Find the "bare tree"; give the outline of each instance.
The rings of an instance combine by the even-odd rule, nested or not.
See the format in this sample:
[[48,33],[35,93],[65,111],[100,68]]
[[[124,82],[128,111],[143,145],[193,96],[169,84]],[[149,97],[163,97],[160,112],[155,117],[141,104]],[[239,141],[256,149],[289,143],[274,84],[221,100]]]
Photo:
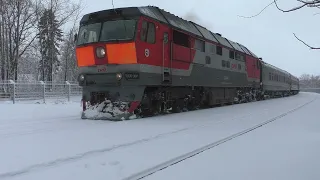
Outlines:
[[78,69],[76,59],[76,54],[75,49],[76,51],[76,45],[74,41],[74,36],[76,32],[77,32],[75,27],[74,26],[67,34],[67,35],[64,40],[63,45],[61,49],[62,53],[61,60],[63,62],[64,66],[63,65],[64,77],[64,81],[76,81],[77,79]]
[[319,88],[320,86],[320,77],[318,74],[317,76],[308,74],[302,74],[299,79],[300,79],[300,82],[301,88]]
[[75,23],[75,19],[77,19],[81,10],[81,0],[77,3],[67,0],[0,0],[0,80],[5,80],[9,79],[18,80],[18,73],[26,74],[31,73],[35,73],[34,68],[34,64],[37,64],[41,58],[39,51],[41,47],[36,40],[39,35],[38,23],[41,16],[45,9],[49,9],[53,11],[58,20],[58,26],[61,28],[70,22]]
[[34,31],[34,19],[37,5],[31,0],[12,0],[14,1],[6,0],[0,0],[1,8],[0,12],[1,26],[0,30],[1,38],[1,62],[3,65],[1,68],[1,78],[3,79],[8,78],[16,80],[18,76],[17,72],[20,57],[23,55],[35,38]]
[[[300,5],[286,9],[281,8],[278,3],[278,0],[274,0],[267,5],[258,13],[252,16],[241,16],[239,17],[247,18],[251,18],[255,17],[259,15],[269,7],[273,5],[275,5],[278,10],[282,12],[286,13],[298,10],[305,7],[313,8],[317,8],[320,9],[320,0],[297,0],[300,4]],[[316,49],[320,49],[320,47],[315,47],[310,45],[299,38],[297,37],[295,33],[293,33],[294,37],[308,47],[313,50]],[[319,14],[318,12],[317,14]]]

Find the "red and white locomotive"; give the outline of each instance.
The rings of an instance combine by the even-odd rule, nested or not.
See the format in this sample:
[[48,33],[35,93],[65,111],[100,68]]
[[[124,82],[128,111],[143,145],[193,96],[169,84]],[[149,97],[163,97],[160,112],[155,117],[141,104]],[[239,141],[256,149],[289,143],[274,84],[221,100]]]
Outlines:
[[78,65],[80,72],[78,80],[83,89],[83,118],[88,118],[88,111],[94,109],[100,111],[98,118],[115,119],[128,118],[132,115],[147,116],[162,113],[169,111],[177,112],[222,104],[231,104],[265,99],[266,96],[286,96],[299,93],[299,80],[287,72],[264,62],[242,44],[234,42],[195,23],[185,20],[156,7],[147,6],[145,7],[133,7],[105,10],[84,15],[80,23],[76,52]]

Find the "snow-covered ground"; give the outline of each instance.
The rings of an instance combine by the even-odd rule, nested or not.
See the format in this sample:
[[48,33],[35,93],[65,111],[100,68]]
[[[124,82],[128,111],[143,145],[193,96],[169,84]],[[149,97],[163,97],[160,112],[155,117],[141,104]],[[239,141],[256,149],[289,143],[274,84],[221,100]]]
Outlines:
[[317,111],[320,106],[319,94],[302,93],[291,97],[190,112],[136,120],[117,122],[85,120],[80,119],[80,101],[72,103],[24,104],[0,104],[0,179],[27,180],[48,179],[67,179],[88,180],[123,179],[157,166],[165,162],[174,161],[176,157],[190,152],[277,117],[275,121],[233,139],[148,176],[144,179],[281,179],[320,179],[320,174],[317,170],[320,164],[320,134],[320,119]]

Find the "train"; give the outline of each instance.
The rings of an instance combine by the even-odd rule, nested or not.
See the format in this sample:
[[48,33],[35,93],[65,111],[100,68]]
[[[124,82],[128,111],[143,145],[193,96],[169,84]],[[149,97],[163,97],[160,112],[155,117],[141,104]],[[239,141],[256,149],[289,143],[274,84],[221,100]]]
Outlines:
[[120,120],[151,116],[168,113],[176,113],[223,105],[231,105],[237,103],[245,103],[264,100],[270,98],[291,96],[299,93],[299,79],[290,73],[266,62],[243,45],[226,38],[219,33],[215,33],[196,23],[177,16],[155,6],[141,6],[137,7],[127,7],[103,10],[84,15],[80,21],[79,30],[75,36],[77,65],[79,69],[78,83],[82,88],[82,119],[101,119]]

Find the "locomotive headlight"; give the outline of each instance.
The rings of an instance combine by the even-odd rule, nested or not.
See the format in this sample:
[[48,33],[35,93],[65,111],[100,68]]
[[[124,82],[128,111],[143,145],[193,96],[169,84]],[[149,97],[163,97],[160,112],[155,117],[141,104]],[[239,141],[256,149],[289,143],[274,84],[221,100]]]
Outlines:
[[85,80],[85,76],[81,74],[81,76],[80,74],[78,78],[79,80],[81,82]]
[[122,78],[122,73],[117,73],[116,76],[116,78],[119,82]]
[[102,47],[97,47],[96,50],[96,56],[99,58],[104,58],[106,53],[104,48]]

